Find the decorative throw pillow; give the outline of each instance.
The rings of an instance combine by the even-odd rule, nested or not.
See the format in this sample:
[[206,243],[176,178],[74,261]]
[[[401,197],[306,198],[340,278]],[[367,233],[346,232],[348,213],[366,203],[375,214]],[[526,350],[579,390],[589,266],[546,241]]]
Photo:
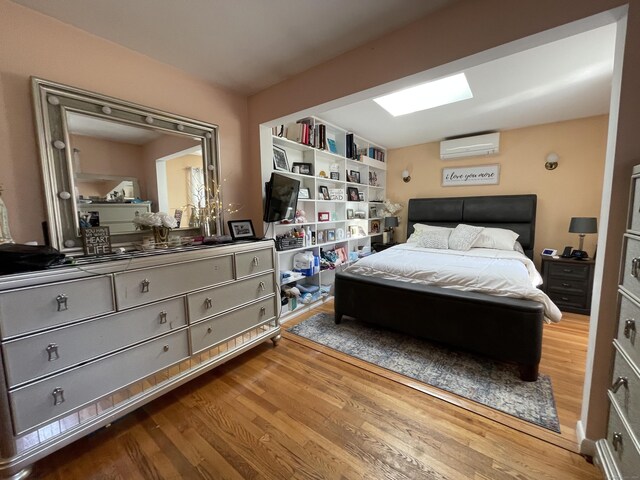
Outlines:
[[414,231],[407,240],[407,243],[417,243],[422,234],[426,232],[441,231],[446,231],[450,233],[454,228],[435,226],[430,225],[417,223],[413,225]]
[[463,224],[459,224],[452,232],[449,238],[449,248],[455,250],[467,251],[473,246],[478,237],[484,229],[484,227],[479,227]]
[[442,230],[426,231],[422,231],[419,236],[416,245],[420,247],[438,249],[448,249],[448,243],[450,234],[452,229],[444,229]]
[[507,229],[485,227],[472,247],[499,249],[500,250],[514,250],[514,246],[519,234]]

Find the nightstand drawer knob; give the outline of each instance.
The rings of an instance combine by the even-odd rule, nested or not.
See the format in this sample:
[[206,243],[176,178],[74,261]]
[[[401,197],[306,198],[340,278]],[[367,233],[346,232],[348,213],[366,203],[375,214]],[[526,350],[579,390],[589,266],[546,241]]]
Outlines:
[[567,302],[571,300],[567,297],[560,297],[562,301],[563,301]]
[[624,336],[629,339],[631,336],[633,331],[634,334],[636,331],[635,320],[633,319],[627,319],[625,322],[624,332]]
[[569,268],[565,268],[564,270],[563,268],[563,272],[568,273],[572,273],[573,271],[573,270]]
[[562,286],[566,288],[570,287],[572,285],[568,283],[562,283]]
[[622,446],[623,440],[622,434],[618,432],[614,432],[612,438],[612,444],[615,451],[617,451],[619,446]]
[[627,389],[628,389],[628,381],[627,377],[619,376],[616,380],[611,387],[611,391],[616,394],[622,385],[623,386]]

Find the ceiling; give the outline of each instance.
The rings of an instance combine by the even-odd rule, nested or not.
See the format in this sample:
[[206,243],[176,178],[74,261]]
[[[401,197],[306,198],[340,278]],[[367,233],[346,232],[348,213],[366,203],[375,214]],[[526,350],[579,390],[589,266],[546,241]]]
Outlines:
[[[250,95],[411,22],[455,0],[362,0],[352,1],[330,0],[136,0],[12,0],[17,3],[181,69],[217,85]],[[467,76],[474,98],[446,106],[394,118],[370,99],[326,111],[320,109],[314,114],[388,148],[412,145],[478,132],[504,130],[608,113],[614,51],[615,25],[609,25],[462,70]],[[423,82],[433,78],[433,71],[412,76],[412,81]],[[397,86],[389,85],[375,90],[393,91]]]

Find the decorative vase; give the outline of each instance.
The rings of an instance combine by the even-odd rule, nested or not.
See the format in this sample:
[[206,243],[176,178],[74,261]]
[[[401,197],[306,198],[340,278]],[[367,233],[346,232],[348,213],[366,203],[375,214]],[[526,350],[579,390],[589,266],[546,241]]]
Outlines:
[[156,248],[161,247],[167,247],[168,243],[169,233],[171,229],[167,227],[161,226],[153,226],[152,229]]

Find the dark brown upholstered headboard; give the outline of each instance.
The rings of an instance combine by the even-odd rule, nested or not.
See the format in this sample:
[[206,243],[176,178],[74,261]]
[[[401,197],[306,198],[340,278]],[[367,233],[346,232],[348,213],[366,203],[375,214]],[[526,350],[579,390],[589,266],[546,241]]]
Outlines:
[[534,246],[537,197],[534,193],[525,195],[511,195],[495,196],[410,199],[408,207],[407,239],[413,231],[413,224],[420,223],[439,226],[454,227],[461,223],[479,226],[509,229],[519,234],[518,240],[521,244],[527,256],[532,259]]

